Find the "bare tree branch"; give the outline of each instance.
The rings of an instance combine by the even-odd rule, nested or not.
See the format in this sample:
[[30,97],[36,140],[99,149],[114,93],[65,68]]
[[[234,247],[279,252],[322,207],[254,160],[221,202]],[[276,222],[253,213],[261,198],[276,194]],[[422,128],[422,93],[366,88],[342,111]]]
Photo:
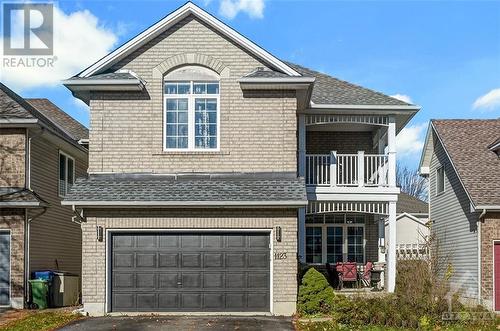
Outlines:
[[427,180],[419,175],[416,169],[411,169],[398,163],[396,171],[396,180],[397,184],[401,189],[401,191],[422,200],[427,201],[428,197],[427,186]]

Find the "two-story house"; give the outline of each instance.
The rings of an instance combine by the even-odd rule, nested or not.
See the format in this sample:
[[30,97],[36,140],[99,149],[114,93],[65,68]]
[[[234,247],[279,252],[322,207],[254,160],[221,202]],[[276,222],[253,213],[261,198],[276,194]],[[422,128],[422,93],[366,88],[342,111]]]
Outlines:
[[27,281],[34,270],[59,270],[81,275],[81,229],[79,225],[72,222],[73,213],[70,207],[61,206],[61,199],[65,195],[77,176],[84,176],[87,170],[87,162],[88,152],[86,146],[88,131],[85,127],[65,113],[47,99],[24,99],[0,82],[0,306],[9,306],[21,309],[28,300]]
[[442,265],[441,269],[446,271],[449,275],[451,290],[468,302],[483,305],[491,310],[500,311],[500,119],[473,119],[451,120],[432,120],[429,125],[420,163],[420,174],[429,178],[429,195],[431,231],[435,248],[434,254]]
[[[290,315],[296,310],[298,261],[314,264],[341,261],[383,261],[387,250],[387,289],[393,292],[395,283],[396,203],[399,191],[395,183],[395,136],[420,108],[381,94],[279,59],[192,3],[187,3],[80,73],[64,82],[74,95],[90,105],[91,117],[88,178],[78,179],[63,204],[73,206],[76,219],[83,223],[83,308],[92,315],[113,312],[243,312]],[[383,241],[385,218],[389,220],[389,240],[387,248]]]

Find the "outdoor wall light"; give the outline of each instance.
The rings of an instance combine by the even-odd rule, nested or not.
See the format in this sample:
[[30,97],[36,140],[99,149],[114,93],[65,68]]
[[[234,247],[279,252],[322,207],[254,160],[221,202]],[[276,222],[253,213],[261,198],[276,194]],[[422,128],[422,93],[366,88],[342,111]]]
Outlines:
[[102,242],[103,240],[103,236],[104,230],[102,226],[97,226],[97,241]]
[[282,240],[282,228],[279,226],[277,226],[275,230],[276,241],[279,242],[283,241]]

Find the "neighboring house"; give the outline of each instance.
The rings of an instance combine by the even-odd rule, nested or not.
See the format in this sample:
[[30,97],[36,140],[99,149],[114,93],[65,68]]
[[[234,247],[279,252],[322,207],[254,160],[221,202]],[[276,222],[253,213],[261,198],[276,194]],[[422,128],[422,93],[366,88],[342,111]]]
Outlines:
[[83,176],[87,170],[87,148],[77,142],[88,138],[88,130],[56,106],[46,99],[24,99],[4,85],[0,83],[0,305],[22,308],[27,299],[27,281],[32,271],[44,269],[54,269],[81,274],[81,230],[79,225],[72,222],[73,213],[70,207],[60,205],[61,200],[77,176]]
[[297,65],[281,61],[192,3],[187,3],[74,77],[63,82],[74,95],[90,105],[89,178],[78,179],[63,204],[74,208],[83,230],[83,301],[85,311],[94,314],[113,312],[241,312],[292,315],[296,308],[298,261],[314,264],[342,261],[368,262],[386,259],[378,242],[383,233],[378,227],[389,216],[389,234],[387,266],[387,291],[395,290],[396,204],[399,191],[395,182],[395,136],[420,108],[387,96]]
[[500,162],[498,156],[498,143],[500,135],[500,119],[490,120],[431,120],[420,164],[421,174],[429,177],[429,191],[431,230],[435,239],[440,260],[448,263],[453,273],[451,277],[452,288],[458,288],[462,297],[485,305],[495,310],[500,310]]
[[[399,259],[411,259],[425,257],[427,250],[427,241],[429,237],[428,212],[428,203],[403,192],[398,195],[396,224],[397,240],[397,255]],[[388,220],[385,223],[385,234],[388,238]]]

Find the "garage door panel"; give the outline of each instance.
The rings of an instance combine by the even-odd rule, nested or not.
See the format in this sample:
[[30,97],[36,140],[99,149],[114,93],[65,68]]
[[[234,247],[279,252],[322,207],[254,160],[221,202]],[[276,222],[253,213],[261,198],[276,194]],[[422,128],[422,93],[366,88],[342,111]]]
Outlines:
[[170,267],[177,268],[179,265],[179,254],[177,253],[159,253],[159,265],[157,265],[161,268],[166,268]]
[[112,234],[111,311],[139,311],[143,312],[166,311],[269,311],[270,271],[269,234],[200,234],[184,233],[152,234]]
[[159,288],[162,289],[177,288],[180,277],[181,276],[177,273],[161,273],[159,276]]
[[156,287],[156,276],[155,274],[147,273],[148,274],[138,273],[140,274],[136,274],[136,287],[144,289],[144,288],[155,289]]
[[152,268],[156,267],[156,253],[139,253],[135,255],[136,265],[137,268]]
[[201,254],[199,253],[189,253],[185,254],[182,254],[182,267],[193,267],[197,268],[201,267]]
[[120,267],[126,268],[130,268],[134,267],[134,254],[132,253],[115,253],[113,257],[113,267],[118,268],[122,268]]

